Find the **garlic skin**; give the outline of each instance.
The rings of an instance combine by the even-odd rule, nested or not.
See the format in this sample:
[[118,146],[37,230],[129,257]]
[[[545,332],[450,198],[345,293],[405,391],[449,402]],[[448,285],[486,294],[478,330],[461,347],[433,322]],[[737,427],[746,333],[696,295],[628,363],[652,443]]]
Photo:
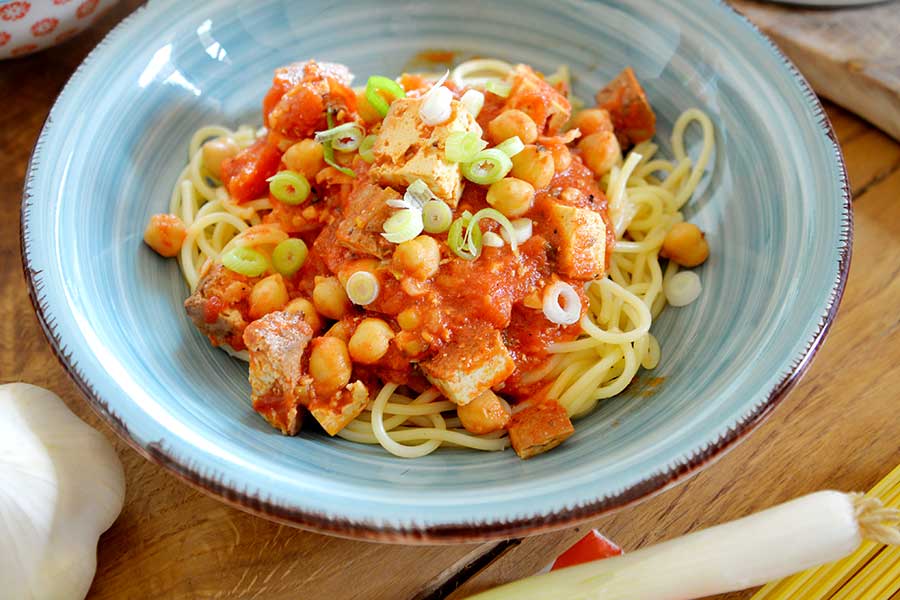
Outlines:
[[96,549],[99,535],[111,526],[121,511],[125,489],[124,473],[118,455],[106,438],[76,417],[55,393],[23,382],[0,385],[0,583],[0,597],[16,599],[83,599],[87,594],[96,570]]

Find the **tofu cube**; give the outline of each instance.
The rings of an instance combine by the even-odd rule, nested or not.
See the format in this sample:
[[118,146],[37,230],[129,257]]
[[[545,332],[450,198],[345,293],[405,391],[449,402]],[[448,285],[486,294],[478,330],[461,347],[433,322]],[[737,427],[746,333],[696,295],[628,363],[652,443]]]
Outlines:
[[557,252],[556,262],[560,273],[569,277],[582,280],[590,280],[602,276],[605,271],[606,237],[606,225],[601,215],[593,210],[554,203],[549,207],[548,217],[553,229]]
[[447,122],[436,126],[425,125],[419,116],[419,110],[423,101],[419,98],[402,98],[394,101],[388,114],[385,118],[373,149],[375,160],[369,172],[370,177],[381,185],[405,187],[419,179],[425,182],[434,194],[452,207],[456,206],[462,191],[462,179],[459,164],[445,160],[445,143],[450,134],[456,132],[475,132],[480,138],[482,130],[470,113],[461,107],[459,101],[453,100],[451,116]]
[[313,335],[312,329],[299,313],[273,312],[251,323],[243,331],[243,340],[249,351],[250,362],[249,377],[252,392],[251,396],[253,408],[273,426],[286,435],[295,435],[301,427],[303,406],[308,401],[311,378],[303,373],[301,361],[306,348]]
[[369,395],[367,388],[361,381],[357,380],[330,398],[325,400],[317,399],[310,403],[309,410],[312,415],[329,435],[334,436],[350,423],[364,410],[368,403]]
[[513,358],[503,342],[499,330],[483,328],[479,331],[474,331],[444,346],[436,356],[420,364],[421,369],[429,381],[443,393],[448,399],[461,406],[468,404],[495,385],[505,380],[515,369]]
[[512,447],[520,458],[526,459],[547,451],[557,446],[574,433],[574,428],[564,407],[554,400],[545,400],[528,407],[513,415],[507,428]]

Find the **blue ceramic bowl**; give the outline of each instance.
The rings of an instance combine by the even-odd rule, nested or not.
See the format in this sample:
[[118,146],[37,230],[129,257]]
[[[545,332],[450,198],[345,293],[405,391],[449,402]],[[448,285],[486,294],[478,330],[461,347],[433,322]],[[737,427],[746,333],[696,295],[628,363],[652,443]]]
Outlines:
[[[59,96],[36,146],[28,174],[22,217],[24,263],[38,315],[57,353],[94,408],[142,454],[212,494],[254,513],[325,532],[391,541],[467,541],[531,533],[573,524],[670,486],[720,455],[760,422],[803,372],[824,335],[841,295],[849,262],[851,227],[849,195],[841,155],[822,107],[803,79],[765,37],[726,5],[698,0],[646,2],[522,1],[257,2],[153,0],[114,30],[86,60]],[[380,449],[306,432],[295,438],[281,437],[250,409],[245,365],[208,345],[180,308],[187,291],[173,261],[161,260],[140,241],[148,216],[166,209],[172,183],[185,163],[188,137],[204,123],[260,122],[260,103],[276,66],[308,57],[344,62],[359,76],[400,73],[421,50],[437,48],[526,62],[548,71],[569,64],[578,95],[587,98],[625,65],[634,66],[658,114],[663,148],[678,113],[696,105],[709,112],[718,130],[714,169],[686,211],[707,233],[713,256],[700,270],[705,289],[698,301],[683,309],[668,309],[653,326],[664,352],[659,367],[576,424],[576,434],[555,451],[524,462],[513,454],[446,450],[412,461],[392,457]],[[647,381],[659,376],[665,383],[652,388]]]

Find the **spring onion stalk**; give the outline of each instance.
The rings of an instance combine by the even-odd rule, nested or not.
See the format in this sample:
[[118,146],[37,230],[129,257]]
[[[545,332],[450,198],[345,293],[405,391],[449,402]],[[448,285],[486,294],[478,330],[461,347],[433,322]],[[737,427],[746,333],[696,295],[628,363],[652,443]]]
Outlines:
[[474,132],[464,132],[460,131],[451,133],[447,138],[445,144],[445,156],[448,161],[458,163],[465,163],[473,161],[480,151],[487,147],[487,142],[483,140]]
[[367,271],[357,271],[350,276],[347,280],[345,288],[348,297],[354,304],[364,306],[372,303],[378,296],[380,292],[380,285],[377,278],[371,273]]
[[272,264],[275,270],[282,275],[288,277],[293,275],[302,267],[306,260],[308,255],[308,250],[307,246],[303,240],[298,238],[290,238],[279,243],[274,249],[272,253]]
[[461,166],[462,173],[469,180],[476,184],[487,185],[498,181],[507,175],[512,168],[512,161],[506,154],[495,148],[480,151],[471,162],[465,163]]
[[496,146],[496,148],[511,158],[524,150],[525,145],[518,136],[514,136],[509,138]]
[[426,202],[422,211],[422,215],[424,230],[429,233],[442,233],[448,230],[452,222],[452,211],[446,203],[439,199],[433,199]]
[[510,243],[514,240],[516,244],[522,244],[532,237],[533,229],[533,223],[531,219],[525,218],[521,218],[511,221],[514,236],[511,236],[506,229],[501,230],[501,235],[506,242]]
[[390,242],[397,244],[414,239],[421,233],[424,227],[421,210],[407,208],[398,211],[392,215],[384,222],[382,236]]
[[505,242],[501,236],[491,231],[483,233],[482,242],[483,246],[488,247],[492,247],[499,248],[504,246]]
[[382,76],[370,76],[366,85],[365,96],[367,100],[379,113],[383,117],[387,115],[389,108],[389,102],[378,92],[386,92],[395,99],[405,97],[405,92],[401,86],[395,81],[389,78]]
[[900,510],[886,508],[875,498],[832,491],[822,491],[799,498],[750,516],[617,557],[594,561],[522,580],[473,596],[468,600],[534,600],[550,598],[564,598],[568,600],[683,600],[730,592],[756,586],[814,566],[837,560],[851,553],[866,539],[881,543],[900,544],[900,530],[890,522],[900,520]]
[[265,256],[258,251],[248,247],[242,246],[235,246],[223,253],[220,258],[222,264],[228,269],[239,274],[250,277],[256,277],[266,272],[269,266],[268,262]]
[[[351,177],[355,177],[355,172],[350,168],[341,166],[335,159],[334,154],[333,139],[329,137],[326,141],[322,142],[323,150],[323,157],[326,163],[340,172]],[[335,129],[333,122],[333,115],[331,109],[327,113],[327,122],[330,129],[325,131],[331,131]]]
[[460,97],[460,102],[463,106],[473,117],[477,118],[484,104],[484,93],[474,89],[469,89]]
[[368,163],[374,162],[375,158],[373,150],[377,137],[375,134],[370,134],[363,139],[358,149],[359,156]]
[[[357,124],[353,122],[349,122],[321,131],[317,131],[314,138],[316,142],[323,143],[327,141],[335,141],[344,138],[353,137],[362,138],[362,128]],[[333,146],[338,150],[345,151],[343,147]]]
[[298,205],[306,201],[309,196],[311,189],[309,182],[303,174],[289,170],[283,170],[268,178],[270,193],[278,200],[283,203],[291,205]]
[[465,260],[475,260],[480,256],[482,248],[482,237],[481,230],[476,227],[471,230],[471,236],[467,235],[469,232],[468,226],[471,220],[472,215],[466,212],[451,224],[448,233],[448,245],[455,254]]
[[570,325],[578,322],[581,316],[582,303],[580,298],[572,286],[562,281],[556,281],[544,289],[542,296],[542,310],[548,320],[559,325]]
[[473,231],[478,228],[478,222],[483,219],[490,219],[496,221],[503,229],[509,237],[509,241],[511,248],[515,253],[517,246],[516,232],[513,225],[506,216],[495,209],[489,208],[485,208],[475,213],[470,220],[467,226],[466,238],[471,240]]
[[695,301],[699,296],[702,290],[702,284],[698,275],[692,271],[680,271],[664,282],[663,289],[667,302],[671,305],[677,307],[685,306]]
[[498,78],[506,77],[513,68],[512,64],[496,59],[473,59],[464,62],[455,67],[451,74],[451,79],[458,88],[472,87],[474,85],[482,83],[488,75]]
[[491,80],[486,83],[485,89],[489,92],[504,98],[508,97],[511,92],[512,86],[508,83],[501,81]]

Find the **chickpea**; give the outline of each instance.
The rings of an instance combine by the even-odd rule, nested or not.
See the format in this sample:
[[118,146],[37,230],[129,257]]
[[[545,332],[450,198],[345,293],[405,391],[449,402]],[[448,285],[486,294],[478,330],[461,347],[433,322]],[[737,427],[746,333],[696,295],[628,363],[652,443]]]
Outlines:
[[415,308],[407,308],[399,313],[397,316],[397,321],[402,330],[409,331],[418,328],[421,324],[422,319],[419,311]]
[[289,299],[287,289],[282,276],[276,273],[261,280],[254,285],[251,291],[249,299],[249,314],[252,319],[257,319],[269,313],[282,309],[287,303]]
[[528,144],[534,143],[538,136],[538,131],[535,123],[529,115],[522,111],[517,109],[509,109],[504,111],[488,123],[488,138],[496,145],[514,136],[518,136],[523,143]]
[[490,185],[486,199],[491,206],[507,217],[518,217],[529,211],[533,205],[535,193],[534,187],[526,181],[512,177],[507,177]]
[[287,167],[292,170],[303,174],[307,179],[312,180],[318,172],[326,166],[324,159],[324,150],[322,145],[312,139],[304,139],[290,146],[282,156],[282,160]]
[[511,410],[507,402],[490,390],[486,391],[467,404],[457,407],[457,413],[465,429],[471,433],[478,435],[500,430],[505,427],[511,416]]
[[422,280],[426,279],[437,273],[441,257],[439,243],[433,238],[426,235],[421,235],[416,238],[400,244],[396,247],[393,256],[394,267],[398,270],[404,272],[410,276]]
[[528,182],[537,190],[548,186],[555,173],[554,157],[546,148],[528,144],[523,150],[512,158],[513,167],[509,175]]
[[310,325],[314,333],[320,332],[323,326],[322,320],[311,301],[301,296],[290,301],[284,308],[285,312],[301,314],[306,322]]
[[366,271],[376,276],[377,271],[380,266],[380,262],[376,259],[372,258],[362,258],[348,261],[341,265],[338,271],[337,276],[342,286],[346,287],[348,278],[358,271]]
[[572,128],[578,128],[585,137],[598,132],[613,132],[613,125],[609,113],[606,109],[598,108],[584,109],[576,115],[572,122]]
[[394,336],[394,332],[385,321],[375,318],[366,318],[360,323],[350,339],[348,345],[349,353],[354,362],[365,364],[373,364],[382,358],[387,352],[391,340]]
[[351,319],[349,320],[340,320],[333,324],[328,330],[325,335],[329,337],[336,337],[342,340],[346,343],[348,343],[355,327],[355,322]]
[[186,229],[184,223],[177,216],[170,214],[155,214],[150,219],[144,233],[144,242],[163,257],[173,257],[178,254],[186,236]]
[[348,384],[352,373],[352,365],[347,346],[345,342],[338,337],[317,337],[312,341],[309,362],[309,372],[313,379],[316,395],[322,398],[327,398],[338,392]]
[[622,162],[622,153],[616,136],[611,132],[597,132],[580,139],[578,146],[585,163],[598,177],[606,173],[615,165]]
[[674,225],[667,234],[662,245],[661,255],[668,258],[685,267],[694,267],[703,263],[709,257],[709,247],[704,234],[695,224],[682,222]]
[[238,153],[240,149],[236,142],[231,137],[218,137],[204,143],[202,147],[202,156],[203,164],[209,172],[218,179],[221,179],[221,170],[223,162],[228,159],[232,158]]
[[338,320],[342,318],[350,308],[350,302],[343,287],[336,277],[322,277],[320,276],[315,278],[315,284],[313,292],[313,303],[318,313],[330,319]]
[[566,145],[562,143],[555,143],[547,147],[552,154],[556,173],[560,173],[568,169],[572,161],[571,153]]

